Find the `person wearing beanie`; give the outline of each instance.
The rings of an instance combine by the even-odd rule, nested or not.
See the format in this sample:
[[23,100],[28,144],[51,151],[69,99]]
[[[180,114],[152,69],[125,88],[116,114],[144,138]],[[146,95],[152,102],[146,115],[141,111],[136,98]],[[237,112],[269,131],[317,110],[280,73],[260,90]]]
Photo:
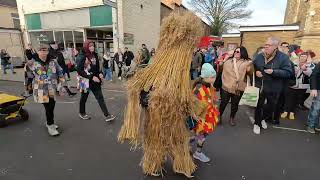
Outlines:
[[205,62],[202,67],[201,72],[200,78],[195,81],[193,88],[193,92],[195,99],[193,110],[194,112],[192,116],[189,120],[191,120],[193,125],[191,127],[189,122],[189,128],[196,134],[192,137],[190,142],[195,142],[197,147],[195,153],[194,151],[193,157],[198,160],[205,163],[210,161],[210,158],[205,155],[202,150],[205,141],[208,134],[212,133],[217,125],[218,121],[219,113],[217,106],[217,99],[215,89],[213,88],[213,84],[215,80],[216,76],[216,72],[211,64]]
[[34,56],[34,62],[28,66],[31,72],[34,76],[33,85],[33,91],[34,101],[37,103],[43,104],[45,111],[47,121],[46,124],[47,129],[50,136],[56,136],[60,134],[57,130],[58,126],[55,124],[54,117],[54,110],[56,102],[56,92],[62,93],[66,82],[64,77],[62,68],[58,64],[52,56],[48,55],[48,51],[49,47],[47,44],[40,44],[37,50],[38,56]]
[[236,126],[235,120],[235,116],[238,110],[238,105],[245,89],[247,85],[247,79],[248,75],[252,78],[253,68],[252,61],[249,59],[247,51],[245,47],[241,46],[236,49],[233,54],[229,59],[225,61],[223,65],[222,76],[221,102],[219,110],[220,112],[220,125],[222,122],[222,116],[227,105],[231,98],[231,112],[229,122],[231,126]]

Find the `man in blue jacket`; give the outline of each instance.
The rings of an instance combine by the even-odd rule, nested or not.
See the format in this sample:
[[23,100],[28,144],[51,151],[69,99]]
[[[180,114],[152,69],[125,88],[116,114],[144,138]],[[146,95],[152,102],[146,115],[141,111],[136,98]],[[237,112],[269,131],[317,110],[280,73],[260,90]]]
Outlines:
[[[264,119],[266,116],[270,116],[273,124],[279,124],[280,111],[280,107],[279,98],[281,93],[284,89],[286,85],[285,81],[291,77],[293,72],[292,71],[290,60],[288,56],[277,49],[280,42],[279,38],[273,37],[269,37],[264,47],[263,53],[257,55],[253,62],[255,68],[256,80],[256,84],[260,89],[260,95],[257,107],[255,113],[255,122],[253,130],[255,134],[260,134],[260,128],[267,129],[267,125]],[[266,99],[267,103],[265,104]]]

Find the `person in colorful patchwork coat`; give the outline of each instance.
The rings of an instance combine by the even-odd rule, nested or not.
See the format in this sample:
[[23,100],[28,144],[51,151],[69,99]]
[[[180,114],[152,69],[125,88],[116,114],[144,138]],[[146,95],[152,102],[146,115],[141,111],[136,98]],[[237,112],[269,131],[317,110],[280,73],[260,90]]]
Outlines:
[[208,135],[213,132],[218,123],[219,111],[217,107],[217,99],[216,95],[215,90],[212,85],[215,82],[216,72],[211,64],[205,63],[202,67],[201,71],[201,75],[199,79],[195,81],[193,93],[195,95],[196,99],[194,106],[194,114],[192,118],[195,122],[193,128],[192,128],[195,134],[191,139],[191,142],[197,142],[197,147],[196,151],[193,155],[194,158],[199,160],[202,162],[209,162],[210,158],[205,155],[202,151],[203,145]]
[[34,75],[33,86],[33,94],[35,103],[40,103],[44,105],[47,121],[46,126],[48,130],[49,135],[54,136],[60,135],[57,130],[58,126],[54,122],[54,111],[56,100],[56,92],[62,93],[62,87],[65,86],[65,80],[62,68],[58,64],[55,59],[48,55],[48,51],[49,47],[47,44],[40,44],[39,48],[37,49],[38,57],[35,57],[33,64],[29,67]]

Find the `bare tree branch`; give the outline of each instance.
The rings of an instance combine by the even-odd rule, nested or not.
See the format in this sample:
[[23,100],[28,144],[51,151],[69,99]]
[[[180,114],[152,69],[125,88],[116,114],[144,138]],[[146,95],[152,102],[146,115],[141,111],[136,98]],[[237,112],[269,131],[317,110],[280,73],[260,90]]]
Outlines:
[[249,5],[249,0],[191,0],[189,4],[193,7],[193,10],[199,14],[207,20],[210,24],[212,28],[212,33],[215,35],[220,35],[224,32],[238,26],[238,25],[233,22],[236,20],[245,20],[251,17],[252,11],[247,9],[248,3]]

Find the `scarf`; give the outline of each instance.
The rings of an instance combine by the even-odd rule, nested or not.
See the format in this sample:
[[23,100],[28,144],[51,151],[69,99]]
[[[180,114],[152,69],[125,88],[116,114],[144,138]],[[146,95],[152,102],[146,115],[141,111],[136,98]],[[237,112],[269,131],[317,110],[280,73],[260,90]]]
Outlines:
[[263,51],[263,55],[265,59],[265,64],[266,64],[272,60],[273,60],[276,55],[276,54],[278,50],[276,49],[275,49],[272,54],[267,54],[264,52]]

